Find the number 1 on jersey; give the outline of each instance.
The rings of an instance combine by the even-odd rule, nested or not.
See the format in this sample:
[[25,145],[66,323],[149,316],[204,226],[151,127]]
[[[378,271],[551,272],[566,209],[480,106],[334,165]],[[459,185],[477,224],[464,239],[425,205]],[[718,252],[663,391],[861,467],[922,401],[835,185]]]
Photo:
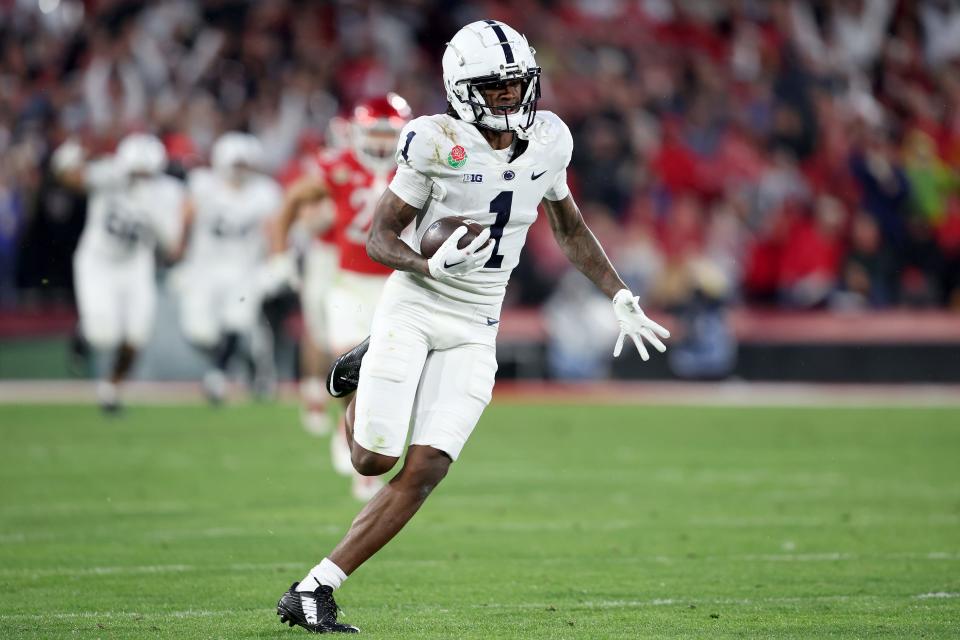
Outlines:
[[511,212],[513,191],[502,191],[490,202],[490,213],[496,213],[496,218],[493,224],[490,228],[490,236],[494,241],[494,248],[493,253],[483,268],[501,268],[504,256],[499,253],[499,248],[504,229],[509,220]]

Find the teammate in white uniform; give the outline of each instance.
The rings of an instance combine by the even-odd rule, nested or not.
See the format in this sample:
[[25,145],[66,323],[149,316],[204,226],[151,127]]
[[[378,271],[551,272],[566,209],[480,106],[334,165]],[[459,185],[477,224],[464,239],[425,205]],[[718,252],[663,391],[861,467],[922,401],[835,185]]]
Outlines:
[[[349,378],[362,357],[352,428],[352,460],[358,472],[376,476],[391,470],[399,460],[410,428],[410,443],[401,471],[366,505],[334,550],[282,596],[277,608],[282,620],[316,631],[356,632],[355,628],[337,621],[333,590],[400,531],[455,461],[491,396],[496,368],[495,341],[504,291],[539,205],[543,206],[558,242],[572,263],[610,297],[621,331],[614,352],[617,356],[629,335],[645,360],[649,357],[643,339],[662,352],[668,331],[646,317],[583,220],[567,188],[565,173],[573,149],[569,130],[555,114],[537,111],[540,72],[526,39],[506,24],[486,19],[465,26],[449,42],[443,58],[443,76],[450,107],[447,114],[417,118],[400,133],[397,175],[378,204],[367,250],[372,258],[397,270],[389,280],[375,314],[367,353],[361,347],[338,359],[327,385],[334,394],[349,390]],[[460,227],[429,260],[418,253],[419,236],[436,218],[465,214],[488,228],[464,249],[456,247],[467,228]],[[416,235],[399,237],[411,221],[416,221]]]
[[111,370],[98,384],[97,395],[103,409],[111,413],[120,407],[119,387],[133,366],[137,353],[151,336],[156,302],[155,249],[158,245],[172,252],[179,235],[179,213],[183,200],[182,182],[162,173],[167,163],[166,152],[162,143],[152,135],[132,134],[122,140],[113,156],[90,162],[84,162],[82,149],[73,143],[65,143],[53,156],[53,167],[64,182],[89,193],[87,220],[74,257],[75,287],[82,334],[93,349],[114,354]]
[[211,168],[196,168],[187,176],[188,198],[184,211],[184,239],[186,259],[178,279],[181,285],[181,324],[187,340],[209,357],[211,368],[204,377],[204,390],[214,404],[222,401],[226,387],[226,371],[234,355],[246,347],[250,360],[255,327],[262,299],[259,274],[267,252],[267,221],[278,211],[282,198],[281,188],[273,179],[255,171],[262,156],[261,144],[253,135],[229,131],[217,139],[212,149]]

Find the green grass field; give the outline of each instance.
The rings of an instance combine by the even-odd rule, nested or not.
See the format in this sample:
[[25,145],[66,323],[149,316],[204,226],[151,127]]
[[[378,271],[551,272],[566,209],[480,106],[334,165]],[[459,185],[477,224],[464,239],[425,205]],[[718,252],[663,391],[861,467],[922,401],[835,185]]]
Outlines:
[[[352,577],[337,594],[347,619],[373,638],[955,638],[960,636],[960,411],[953,409],[761,409],[511,405],[492,406],[451,474],[399,538]],[[89,406],[0,406],[0,638],[296,638],[307,632],[279,625],[275,612],[276,598],[332,547],[359,507],[348,497],[348,480],[332,475],[326,442],[302,433],[293,406],[239,406],[217,411],[202,407],[133,407],[123,419],[105,419]]]

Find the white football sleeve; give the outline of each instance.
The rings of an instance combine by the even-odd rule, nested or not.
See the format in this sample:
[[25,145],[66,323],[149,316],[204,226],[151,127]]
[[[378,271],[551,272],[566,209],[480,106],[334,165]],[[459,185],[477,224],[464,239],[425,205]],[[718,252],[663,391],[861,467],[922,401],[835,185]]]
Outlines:
[[430,196],[432,188],[432,180],[428,177],[405,164],[400,164],[394,177],[388,188],[406,203],[418,209],[422,208]]
[[118,185],[122,183],[125,176],[124,172],[113,158],[108,157],[89,162],[86,166],[84,172],[84,182],[87,188],[91,190],[104,189],[110,188]]
[[569,195],[570,191],[566,179],[566,168],[556,174],[553,182],[544,195],[547,200],[558,201],[565,199]]

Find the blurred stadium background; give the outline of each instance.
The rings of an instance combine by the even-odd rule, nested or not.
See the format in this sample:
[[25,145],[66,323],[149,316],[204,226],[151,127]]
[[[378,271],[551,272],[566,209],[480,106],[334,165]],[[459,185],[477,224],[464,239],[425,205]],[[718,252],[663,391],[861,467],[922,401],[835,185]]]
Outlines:
[[[48,168],[52,149],[72,135],[94,151],[110,151],[124,134],[142,129],[162,136],[176,175],[205,162],[212,142],[225,129],[248,129],[265,143],[268,169],[283,180],[308,153],[335,142],[329,123],[364,97],[395,89],[411,103],[415,116],[445,108],[438,63],[446,38],[467,21],[490,15],[514,25],[535,44],[545,77],[542,107],[556,111],[571,125],[576,142],[570,181],[584,214],[645,306],[668,312],[677,337],[668,356],[641,367],[638,358],[611,362],[609,332],[582,330],[583,326],[609,326],[607,303],[568,267],[542,219],[534,228],[509,290],[501,338],[501,376],[562,379],[634,378],[947,382],[960,380],[960,173],[960,36],[960,6],[950,1],[755,1],[575,0],[548,2],[250,2],[225,0],[155,2],[2,1],[0,96],[0,377],[49,379],[85,375],[67,364],[67,342],[75,325],[71,256],[84,221],[84,199],[57,184]],[[172,295],[161,304],[154,340],[139,366],[138,377],[164,380],[196,377],[200,365],[178,334]],[[285,378],[295,376],[296,313],[282,328],[289,343],[278,352]]]

